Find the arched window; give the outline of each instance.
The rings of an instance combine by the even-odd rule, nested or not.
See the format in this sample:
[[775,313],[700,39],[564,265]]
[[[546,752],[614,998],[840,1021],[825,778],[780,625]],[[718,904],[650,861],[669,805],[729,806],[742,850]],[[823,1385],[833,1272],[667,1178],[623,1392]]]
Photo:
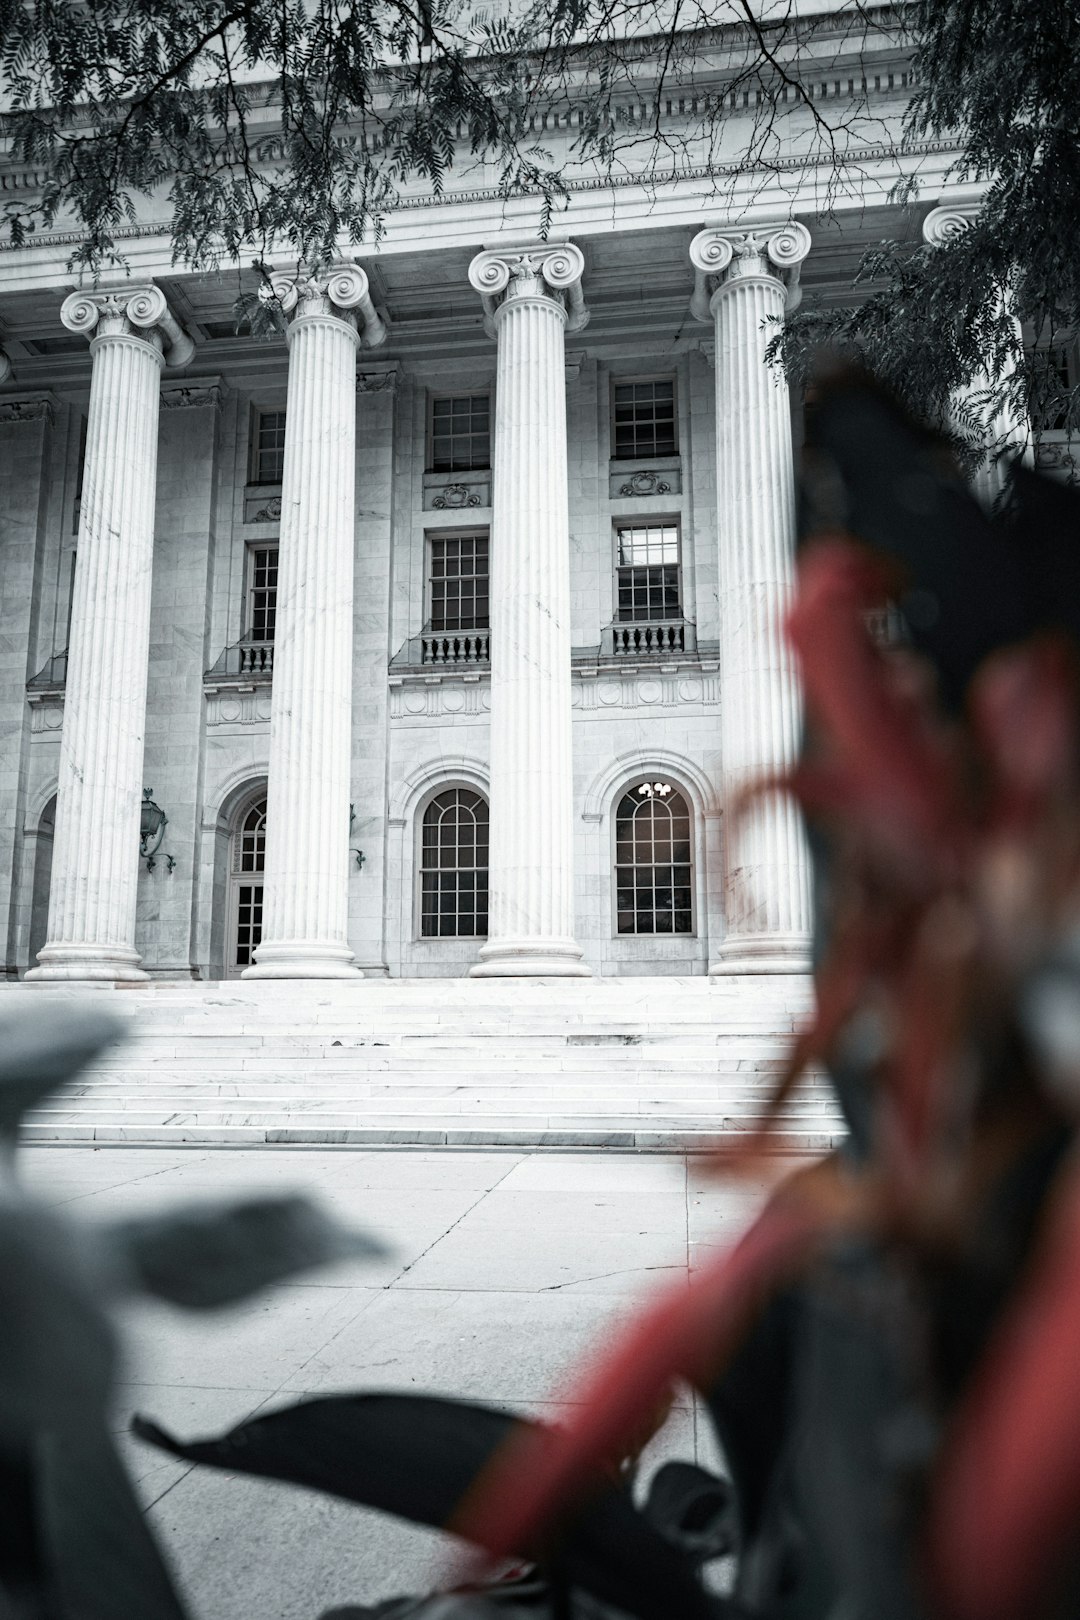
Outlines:
[[638,781],[622,795],[616,810],[616,889],[617,933],[622,934],[688,934],[693,932],[691,822],[689,806],[683,794],[667,780]]
[[235,975],[253,962],[255,949],[261,942],[267,797],[263,796],[250,804],[239,818],[233,833],[231,868],[231,914],[229,971]]
[[487,802],[479,793],[467,788],[448,788],[435,796],[425,810],[422,823],[421,878],[421,936],[426,937],[486,937],[488,926],[488,857],[489,815]]

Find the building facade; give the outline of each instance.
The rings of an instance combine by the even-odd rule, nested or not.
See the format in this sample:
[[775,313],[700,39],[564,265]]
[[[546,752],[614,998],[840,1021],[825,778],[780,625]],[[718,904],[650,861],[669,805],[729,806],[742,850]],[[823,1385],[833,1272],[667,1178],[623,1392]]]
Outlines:
[[[238,335],[232,311],[240,273],[184,273],[171,266],[167,228],[153,213],[123,241],[129,275],[73,288],[63,230],[0,257],[0,750],[0,916],[7,976],[79,979],[513,975],[674,975],[803,970],[807,961],[810,892],[798,825],[784,805],[743,803],[746,784],[791,758],[798,731],[798,697],[779,626],[790,585],[799,404],[763,359],[767,339],[796,299],[848,297],[859,253],[886,234],[917,240],[930,210],[949,204],[946,147],[902,148],[896,137],[908,85],[902,58],[885,41],[873,59],[826,16],[820,98],[868,97],[880,133],[854,153],[848,185],[826,199],[820,166],[800,159],[799,124],[775,173],[732,175],[720,204],[715,165],[687,165],[664,183],[582,175],[547,241],[536,240],[534,207],[499,201],[496,185],[408,198],[379,244],[317,274],[281,264],[274,282],[289,329],[271,341]],[[901,212],[888,193],[917,164],[923,202]]]

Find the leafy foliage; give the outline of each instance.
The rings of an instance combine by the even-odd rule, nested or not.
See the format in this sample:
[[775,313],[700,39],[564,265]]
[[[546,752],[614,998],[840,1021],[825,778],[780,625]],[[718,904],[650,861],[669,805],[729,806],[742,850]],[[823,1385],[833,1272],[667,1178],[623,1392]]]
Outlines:
[[[975,380],[982,388],[971,418],[953,422],[962,434],[972,434],[993,408],[1002,404],[1041,423],[1080,426],[1080,388],[1070,387],[1055,363],[1055,349],[1080,329],[1080,257],[1076,249],[1080,201],[1080,14],[1070,0],[923,0],[912,12],[910,27],[918,86],[907,111],[906,134],[915,139],[961,131],[961,148],[952,177],[986,185],[978,217],[966,233],[940,246],[905,250],[893,241],[880,244],[865,257],[859,277],[869,296],[850,309],[799,312],[772,346],[795,377],[807,380],[825,343],[862,359],[914,409],[939,421],[947,417],[951,392]],[[903,201],[917,198],[918,186],[909,183],[898,195]],[[1018,341],[1015,319],[1022,321],[1027,345]]]
[[[86,6],[33,0],[0,0],[0,87],[10,152],[45,176],[42,190],[4,203],[5,230],[15,246],[64,219],[82,234],[72,264],[94,272],[113,261],[141,197],[172,232],[176,259],[195,267],[288,251],[307,264],[330,261],[346,243],[379,239],[386,214],[412,185],[442,192],[453,169],[505,197],[536,197],[538,230],[544,235],[567,194],[567,176],[633,171],[654,182],[693,162],[729,177],[749,166],[766,178],[780,171],[790,152],[788,120],[802,118],[807,156],[840,166],[844,144],[868,118],[861,97],[826,119],[802,77],[801,53],[816,24],[799,19],[797,5],[761,8],[755,0],[525,0],[485,5],[456,0],[242,0],[222,8],[206,0],[91,0]],[[729,115],[737,109],[743,132],[739,151],[728,150]],[[720,89],[693,90],[704,61]]]

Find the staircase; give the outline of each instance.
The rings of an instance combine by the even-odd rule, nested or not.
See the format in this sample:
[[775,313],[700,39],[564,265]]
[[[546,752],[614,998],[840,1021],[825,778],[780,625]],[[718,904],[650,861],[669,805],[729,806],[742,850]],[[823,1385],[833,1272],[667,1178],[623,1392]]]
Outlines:
[[[64,1096],[50,1099],[28,1119],[26,1141],[231,1145],[304,1144],[600,1147],[661,1150],[696,1145],[751,1126],[775,1076],[792,1029],[810,1007],[807,981],[795,976],[759,975],[719,980],[662,977],[532,981],[444,979],[198,983],[155,982],[135,988],[44,984],[0,986],[0,1020],[17,1005],[38,1007],[46,1018],[51,1000],[104,997],[129,1024],[130,1039],[104,1053]],[[820,1079],[804,1085],[786,1120],[778,1145],[798,1152],[826,1148],[841,1134],[830,1092]]]

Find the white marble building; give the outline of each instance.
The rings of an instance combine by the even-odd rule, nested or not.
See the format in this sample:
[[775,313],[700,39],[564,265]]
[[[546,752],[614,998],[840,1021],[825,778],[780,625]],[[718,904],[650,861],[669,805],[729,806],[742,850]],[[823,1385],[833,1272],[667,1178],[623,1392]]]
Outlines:
[[[732,809],[745,782],[792,756],[798,701],[777,625],[790,582],[798,403],[761,361],[770,326],[797,297],[845,298],[863,247],[889,233],[917,240],[929,209],[948,202],[948,148],[896,144],[908,80],[901,55],[886,41],[874,48],[824,17],[819,99],[866,93],[876,136],[855,149],[845,185],[804,159],[806,119],[793,114],[789,155],[773,171],[728,178],[690,162],[661,184],[581,173],[547,243],[537,243],[534,205],[504,202],[474,174],[392,213],[382,243],[313,278],[280,265],[289,342],[236,335],[232,313],[238,276],[177,269],[160,213],[126,233],[130,276],[79,290],[65,267],[72,237],[60,229],[0,261],[0,910],[7,977],[105,981],[237,978],[796,974],[805,968],[810,909],[804,851],[789,811],[760,807],[736,826]],[[915,165],[924,201],[901,213],[888,192]],[[139,853],[144,796],[168,817]]]

